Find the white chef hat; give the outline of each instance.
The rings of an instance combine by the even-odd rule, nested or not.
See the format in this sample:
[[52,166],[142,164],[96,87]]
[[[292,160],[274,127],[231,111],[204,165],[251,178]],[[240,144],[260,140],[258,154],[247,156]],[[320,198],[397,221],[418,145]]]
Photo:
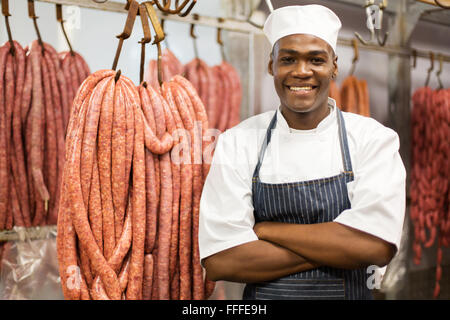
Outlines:
[[276,41],[286,36],[294,34],[309,34],[320,38],[328,43],[336,53],[336,48],[338,33],[342,25],[340,20],[336,14],[325,6],[319,5],[305,5],[301,6],[297,5],[295,6],[289,6],[278,8],[271,13],[266,20],[263,30],[268,39],[273,47]]

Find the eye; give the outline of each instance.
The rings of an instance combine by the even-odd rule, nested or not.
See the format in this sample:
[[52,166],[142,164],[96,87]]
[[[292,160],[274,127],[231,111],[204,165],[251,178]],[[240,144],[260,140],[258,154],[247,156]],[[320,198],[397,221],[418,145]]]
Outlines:
[[316,57],[314,58],[312,58],[311,61],[313,64],[319,65],[322,64],[326,62],[325,59]]
[[286,57],[281,57],[280,60],[281,62],[286,64],[291,63],[292,63],[296,60],[292,57],[284,56]]

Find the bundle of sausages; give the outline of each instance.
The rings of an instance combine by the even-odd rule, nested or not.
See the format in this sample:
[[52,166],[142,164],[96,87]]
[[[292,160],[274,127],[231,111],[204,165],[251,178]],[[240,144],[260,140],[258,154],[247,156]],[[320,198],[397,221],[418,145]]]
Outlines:
[[23,226],[27,227],[48,224],[56,224],[61,175],[64,162],[65,124],[68,118],[73,97],[70,96],[89,72],[87,65],[78,53],[77,60],[82,71],[72,65],[67,75],[80,71],[80,76],[70,83],[66,81],[58,54],[55,49],[45,42],[41,45],[37,39],[27,48],[23,48],[14,40],[14,52],[11,51],[11,42],[6,42],[0,49],[0,178],[2,182],[0,189],[0,229],[10,229],[14,226]]
[[[366,80],[359,80],[354,76],[351,75],[344,79],[340,91],[340,106],[342,111],[356,113],[365,116],[370,117],[370,108],[369,95],[368,88]],[[336,89],[333,90],[336,92]]]
[[200,96],[206,108],[211,129],[215,128],[222,132],[234,126],[240,122],[240,111],[242,96],[242,89],[239,75],[236,69],[230,64],[224,61],[220,64],[212,67],[208,66],[205,62],[200,59],[196,58],[187,63],[185,67],[186,78],[192,83]]
[[339,88],[337,84],[333,79],[330,84],[329,95],[329,97],[335,100],[338,107],[341,107],[341,100]]
[[[165,82],[170,80],[173,76],[178,75],[182,75],[184,71],[184,66],[177,58],[169,48],[164,49],[161,57],[162,73],[162,80]],[[149,60],[146,71],[144,75],[144,80],[149,84],[154,87],[159,87],[158,75],[158,71],[157,60]]]
[[449,181],[450,169],[448,162],[450,155],[450,147],[448,139],[450,132],[450,90],[444,89],[434,91],[428,87],[421,87],[412,96],[413,106],[411,115],[412,133],[411,183],[410,190],[411,198],[410,215],[414,228],[414,238],[413,247],[415,264],[420,264],[422,251],[422,247],[427,248],[432,247],[437,238],[438,243],[437,256],[436,283],[434,293],[434,298],[439,295],[440,288],[439,283],[442,272],[441,266],[442,258],[442,246],[448,247],[450,243]]
[[137,87],[126,77],[111,70],[102,70],[94,73],[84,81],[74,100],[73,109],[68,128],[66,148],[67,159],[62,183],[57,240],[57,248],[62,287],[65,299],[206,299],[214,290],[214,283],[205,280],[199,257],[198,240],[198,221],[200,197],[204,180],[209,170],[209,161],[212,155],[208,154],[211,143],[201,143],[208,140],[208,122],[205,109],[193,86],[184,78],[177,75],[157,89],[144,83]]

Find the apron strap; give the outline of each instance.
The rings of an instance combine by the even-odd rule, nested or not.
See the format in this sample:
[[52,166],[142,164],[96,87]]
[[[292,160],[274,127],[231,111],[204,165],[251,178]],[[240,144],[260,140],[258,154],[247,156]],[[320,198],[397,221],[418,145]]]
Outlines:
[[345,122],[341,111],[336,105],[337,111],[338,124],[339,130],[339,134],[341,149],[341,153],[343,161],[344,168],[344,172],[347,173],[353,173],[352,166],[349,149],[348,144],[347,133],[345,125]]
[[253,174],[253,179],[258,178],[259,176],[259,171],[262,164],[267,147],[270,142],[272,134],[272,129],[274,129],[276,125],[277,115],[277,111],[275,111],[275,113],[272,119],[266,132],[266,134],[262,145],[259,153],[258,160],[256,167]]

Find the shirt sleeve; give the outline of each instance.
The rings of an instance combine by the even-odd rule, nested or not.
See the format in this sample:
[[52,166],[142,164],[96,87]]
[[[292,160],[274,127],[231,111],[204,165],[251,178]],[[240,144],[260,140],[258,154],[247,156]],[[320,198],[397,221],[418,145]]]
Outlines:
[[199,242],[200,260],[213,254],[238,245],[258,239],[253,230],[254,222],[251,183],[251,176],[245,175],[248,170],[243,164],[242,159],[238,161],[237,149],[234,145],[233,140],[227,137],[227,133],[223,133],[219,137],[215,150],[209,173],[205,181],[200,202],[199,225]]
[[351,208],[342,212],[334,221],[373,235],[395,245],[398,251],[400,244],[405,213],[405,203],[406,171],[399,153],[399,138],[396,132],[383,126],[378,126],[374,130],[366,133],[369,137],[369,142],[364,144],[357,152],[358,159],[353,168],[355,176],[354,181],[348,184],[348,190]]

